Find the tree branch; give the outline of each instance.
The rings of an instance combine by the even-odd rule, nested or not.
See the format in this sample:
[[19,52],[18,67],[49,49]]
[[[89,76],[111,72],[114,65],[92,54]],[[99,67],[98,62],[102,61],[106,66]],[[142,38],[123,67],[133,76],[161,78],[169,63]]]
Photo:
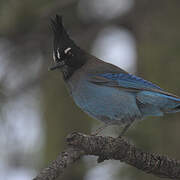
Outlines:
[[55,180],[55,179],[63,174],[64,170],[76,161],[83,155],[83,151],[82,151],[79,149],[71,147],[70,147],[66,149],[66,151],[60,153],[56,159],[46,168],[45,168],[40,172],[38,176],[37,176],[32,180]]
[[51,163],[49,167],[44,169],[34,180],[55,180],[58,176],[62,174],[64,170],[70,165],[76,161],[83,155],[93,155],[98,156],[98,163],[102,162],[110,159],[119,160],[135,167],[147,173],[150,173],[163,178],[180,179],[180,161],[168,158],[167,156],[159,155],[155,153],[144,152],[130,143],[124,138],[117,138],[97,136],[87,135],[79,133],[73,133],[67,136],[67,143],[69,147],[65,152],[60,153],[56,160]]

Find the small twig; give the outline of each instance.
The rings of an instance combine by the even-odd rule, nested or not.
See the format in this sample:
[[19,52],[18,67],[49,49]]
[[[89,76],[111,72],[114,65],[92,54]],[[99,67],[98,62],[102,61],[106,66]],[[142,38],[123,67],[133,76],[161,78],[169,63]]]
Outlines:
[[58,177],[62,175],[65,169],[67,168],[76,161],[83,155],[83,151],[80,150],[76,148],[70,147],[66,149],[66,151],[60,153],[56,159],[46,168],[45,168],[40,172],[38,176],[33,179],[34,180],[54,180]]
[[56,160],[52,162],[52,163],[49,167],[44,169],[34,180],[55,180],[58,176],[62,174],[65,168],[66,168],[77,160],[83,155],[93,155],[98,156],[98,162],[103,162],[101,161],[112,159],[119,160],[135,167],[147,173],[150,173],[163,178],[180,179],[180,161],[176,160],[170,159],[166,156],[160,155],[153,153],[145,152],[137,148],[126,140],[125,138],[117,138],[97,136],[87,135],[79,133],[71,133],[67,138],[67,143],[70,147],[65,152],[60,154]]

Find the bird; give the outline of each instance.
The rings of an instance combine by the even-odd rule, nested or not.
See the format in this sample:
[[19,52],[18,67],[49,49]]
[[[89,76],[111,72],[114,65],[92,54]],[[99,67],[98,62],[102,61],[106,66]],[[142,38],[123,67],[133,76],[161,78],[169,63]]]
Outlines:
[[49,69],[52,70],[58,69],[62,72],[63,78],[68,90],[76,105],[91,117],[103,122],[103,126],[94,133],[96,135],[106,127],[112,125],[123,127],[120,136],[123,136],[134,121],[144,119],[149,116],[162,116],[168,113],[175,113],[180,111],[180,97],[177,96],[164,90],[157,85],[140,77],[134,75],[110,63],[105,62],[90,54],[81,48],[71,39],[64,26],[62,20],[62,16],[57,15],[50,20],[54,38],[53,45],[53,53],[54,65]]

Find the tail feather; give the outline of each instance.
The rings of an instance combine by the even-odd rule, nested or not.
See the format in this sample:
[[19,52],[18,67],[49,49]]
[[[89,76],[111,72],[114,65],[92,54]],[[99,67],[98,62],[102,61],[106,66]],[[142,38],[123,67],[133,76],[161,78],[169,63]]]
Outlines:
[[[138,93],[136,99],[144,105],[146,105],[142,107],[146,110],[146,114],[152,114],[152,111],[155,115],[156,114],[158,113],[156,111],[164,113],[174,113],[180,111],[180,98],[179,98],[176,96],[172,96],[160,93],[149,91],[142,91]],[[147,105],[150,106],[154,108],[150,108],[149,107],[147,111],[145,107],[148,106]]]
[[171,109],[166,110],[165,113],[173,113],[180,112],[180,103],[178,104],[177,105],[177,106]]
[[168,101],[167,100],[167,104],[164,110],[165,113],[175,113],[180,111],[180,98],[177,96],[162,95],[165,97],[166,97]]

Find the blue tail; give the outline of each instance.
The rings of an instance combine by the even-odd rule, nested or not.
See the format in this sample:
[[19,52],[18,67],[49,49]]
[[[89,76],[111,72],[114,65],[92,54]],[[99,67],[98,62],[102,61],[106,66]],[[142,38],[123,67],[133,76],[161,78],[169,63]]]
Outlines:
[[142,104],[140,108],[143,114],[143,115],[147,116],[151,115],[156,116],[160,116],[164,114],[165,113],[172,113],[179,112],[180,110],[180,98],[169,95],[164,94],[156,92],[148,91],[142,91],[138,93],[136,98]]
[[175,98],[171,96],[169,96],[168,99],[170,104],[169,109],[165,110],[165,113],[175,113],[180,111],[180,98]]

